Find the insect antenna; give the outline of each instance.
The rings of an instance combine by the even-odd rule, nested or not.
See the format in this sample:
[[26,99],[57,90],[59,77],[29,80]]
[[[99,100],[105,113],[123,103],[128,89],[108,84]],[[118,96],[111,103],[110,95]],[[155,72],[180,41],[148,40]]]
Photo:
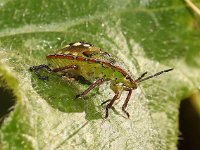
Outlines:
[[135,82],[137,82],[143,78],[148,72],[144,72],[140,77],[135,80]]
[[169,68],[171,69],[167,69],[156,73],[156,74],[149,76],[145,78],[143,78],[147,73],[148,72],[143,73],[137,80],[136,78],[136,82],[138,82],[138,83],[149,79],[152,78],[153,78],[162,74],[163,73],[168,72],[173,70],[173,68]]

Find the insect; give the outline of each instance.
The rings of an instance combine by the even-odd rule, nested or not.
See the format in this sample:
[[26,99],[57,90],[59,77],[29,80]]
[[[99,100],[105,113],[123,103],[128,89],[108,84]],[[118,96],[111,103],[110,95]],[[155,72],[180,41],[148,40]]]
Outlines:
[[122,110],[127,116],[129,118],[129,114],[126,110],[127,106],[133,90],[136,89],[139,83],[159,75],[165,72],[168,72],[174,69],[167,69],[156,73],[156,74],[145,77],[147,72],[143,73],[140,77],[135,80],[121,67],[117,65],[115,59],[108,53],[103,51],[99,48],[91,44],[82,41],[82,42],[71,43],[65,46],[64,48],[60,49],[55,53],[50,54],[46,56],[49,65],[45,65],[33,66],[29,69],[34,72],[40,78],[38,79],[46,80],[49,78],[46,76],[42,76],[38,73],[40,69],[46,69],[50,72],[54,72],[59,74],[66,75],[73,77],[81,76],[85,79],[93,82],[85,91],[75,97],[80,98],[87,94],[93,89],[101,84],[106,81],[111,81],[110,87],[115,94],[113,98],[104,102],[104,103],[108,103],[106,106],[105,114],[105,118],[109,117],[108,116],[108,111],[112,108],[115,101],[119,99],[123,91],[128,91],[128,94],[122,106]]

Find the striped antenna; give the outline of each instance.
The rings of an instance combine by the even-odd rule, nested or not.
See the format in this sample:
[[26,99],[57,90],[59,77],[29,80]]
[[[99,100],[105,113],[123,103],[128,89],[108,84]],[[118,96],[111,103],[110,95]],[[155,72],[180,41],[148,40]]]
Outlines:
[[138,83],[146,80],[147,80],[151,78],[153,78],[162,74],[163,73],[168,72],[173,70],[173,68],[165,70],[164,70],[156,73],[156,74],[149,76],[145,78],[144,77],[147,73],[148,72],[143,73],[139,78],[134,81]]

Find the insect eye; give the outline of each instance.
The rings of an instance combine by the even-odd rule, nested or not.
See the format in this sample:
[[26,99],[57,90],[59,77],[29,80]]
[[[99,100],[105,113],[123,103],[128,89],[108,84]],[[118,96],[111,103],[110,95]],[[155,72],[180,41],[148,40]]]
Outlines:
[[126,79],[132,81],[132,78],[130,76],[126,76]]

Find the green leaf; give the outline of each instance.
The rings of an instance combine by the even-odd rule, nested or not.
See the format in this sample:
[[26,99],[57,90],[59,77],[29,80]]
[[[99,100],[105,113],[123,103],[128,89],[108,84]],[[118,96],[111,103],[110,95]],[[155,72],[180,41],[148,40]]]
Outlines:
[[[0,2],[0,87],[11,90],[16,102],[14,109],[4,121],[0,129],[2,149],[107,149],[175,149],[178,138],[178,110],[180,101],[199,87],[200,79],[199,73],[200,63],[199,40],[200,32],[199,24],[196,17],[183,1],[177,0],[143,0],[139,1],[129,0],[113,0],[107,1],[87,0],[59,1],[35,0],[31,1],[21,0],[10,1],[4,0]],[[105,111],[105,106],[99,106],[104,101],[113,97],[113,93],[109,87],[109,82],[102,85],[83,98],[78,100],[73,97],[86,89],[88,85],[75,81],[66,81],[53,74],[49,74],[49,81],[45,82],[38,79],[36,75],[28,70],[33,65],[47,64],[45,56],[68,43],[74,42],[84,40],[102,48],[122,60],[130,74],[136,78],[147,70],[150,75],[163,69],[174,68],[174,71],[165,74],[157,78],[141,83],[132,96],[127,109],[131,116],[129,120],[120,110],[127,93],[124,92],[114,111],[110,110],[108,119],[104,119]],[[1,101],[8,100],[2,97]]]

